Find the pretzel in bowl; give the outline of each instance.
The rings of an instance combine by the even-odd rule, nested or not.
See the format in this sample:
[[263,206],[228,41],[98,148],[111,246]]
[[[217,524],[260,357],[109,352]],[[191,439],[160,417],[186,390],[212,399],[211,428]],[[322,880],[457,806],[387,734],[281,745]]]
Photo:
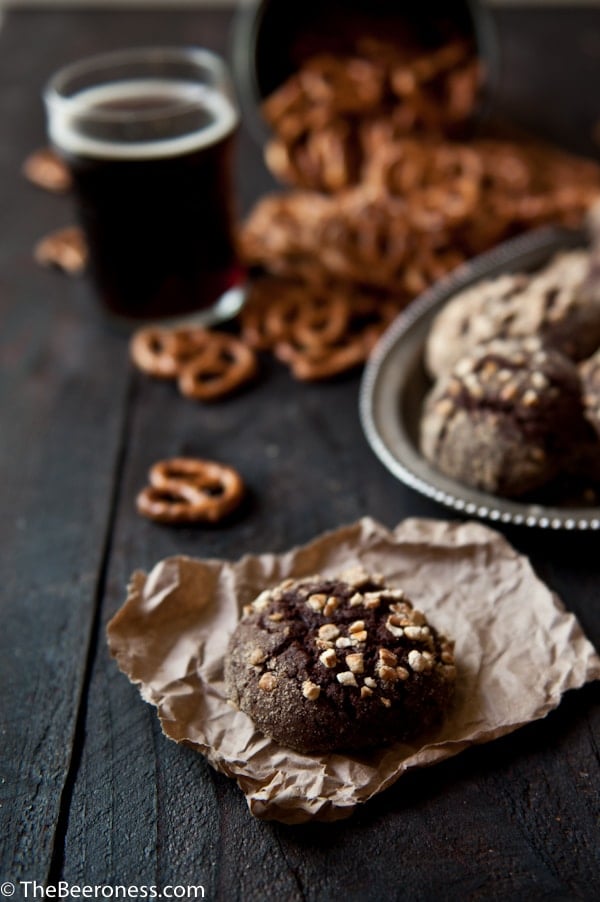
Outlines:
[[242,478],[235,469],[219,462],[187,457],[178,457],[156,462],[149,471],[149,484],[136,497],[136,507],[140,514],[156,522],[168,524],[181,524],[201,522],[215,523],[223,519],[240,504],[245,490]]

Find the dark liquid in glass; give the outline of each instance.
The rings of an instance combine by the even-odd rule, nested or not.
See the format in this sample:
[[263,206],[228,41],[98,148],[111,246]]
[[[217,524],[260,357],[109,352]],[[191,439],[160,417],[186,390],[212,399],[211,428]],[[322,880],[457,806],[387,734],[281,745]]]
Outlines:
[[[116,137],[128,138],[133,149],[138,141],[142,151],[137,159],[106,156],[65,152],[65,148],[59,148],[71,167],[81,221],[89,243],[91,272],[107,311],[120,319],[162,318],[211,307],[224,291],[239,281],[240,274],[234,251],[233,232],[234,220],[232,178],[233,127],[218,128],[217,115],[208,107],[185,114],[185,99],[179,101],[183,112],[172,121],[165,106],[165,119],[154,121],[161,108],[174,100],[150,96],[120,97],[102,102],[101,110],[123,116]],[[109,146],[113,125],[93,123],[93,139]],[[192,137],[185,135],[185,125],[194,125]],[[155,141],[147,141],[149,132],[159,135]],[[147,110],[148,120],[135,121]],[[173,142],[171,129],[178,128]],[[127,113],[135,114],[127,124]],[[164,143],[165,155],[160,155]]]

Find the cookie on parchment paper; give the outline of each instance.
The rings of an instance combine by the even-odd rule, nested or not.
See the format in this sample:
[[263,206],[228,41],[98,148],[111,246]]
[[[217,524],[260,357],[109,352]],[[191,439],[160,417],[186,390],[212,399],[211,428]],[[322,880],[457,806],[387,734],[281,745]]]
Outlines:
[[394,740],[409,739],[438,723],[451,702],[456,676],[452,643],[433,628],[400,589],[387,589],[381,579],[358,569],[342,574],[339,579],[327,579],[317,576],[296,580],[290,579],[263,593],[247,608],[230,641],[225,667],[228,698],[251,718],[259,730],[282,745],[304,753],[371,748]]

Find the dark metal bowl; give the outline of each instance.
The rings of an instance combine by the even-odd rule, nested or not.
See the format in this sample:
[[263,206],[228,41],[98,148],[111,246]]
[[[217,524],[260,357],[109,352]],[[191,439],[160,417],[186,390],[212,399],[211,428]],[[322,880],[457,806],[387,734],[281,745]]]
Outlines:
[[364,373],[360,395],[360,413],[363,429],[374,452],[394,476],[420,493],[454,510],[494,522],[550,529],[600,530],[600,508],[544,502],[541,495],[539,503],[509,500],[470,488],[442,474],[426,461],[419,451],[418,435],[422,406],[431,384],[424,367],[423,355],[426,339],[434,317],[448,300],[477,281],[507,272],[528,271],[541,267],[558,251],[582,246],[585,242],[583,232],[556,228],[546,228],[509,241],[463,265],[415,301],[392,324],[381,339]]

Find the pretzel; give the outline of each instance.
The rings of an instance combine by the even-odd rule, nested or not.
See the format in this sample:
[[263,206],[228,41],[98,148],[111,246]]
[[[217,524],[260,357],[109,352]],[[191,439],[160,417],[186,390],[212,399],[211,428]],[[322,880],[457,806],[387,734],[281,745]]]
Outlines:
[[65,193],[70,190],[72,183],[70,172],[63,160],[50,148],[44,148],[34,152],[28,156],[23,164],[22,170],[25,177],[33,184],[45,190],[58,194]]
[[370,348],[364,335],[344,335],[338,340],[330,344],[317,346],[309,346],[296,342],[289,341],[280,343],[275,346],[275,355],[283,362],[289,365],[295,378],[302,381],[318,381],[331,378],[364,363],[368,356]]
[[179,389],[183,395],[194,400],[209,401],[215,400],[231,393],[253,377],[257,370],[257,359],[253,350],[235,337],[224,333],[206,332],[204,342],[198,342],[197,349],[193,356],[180,367],[177,376]]
[[164,327],[151,326],[135,331],[130,343],[130,356],[137,367],[147,374],[157,378],[176,379],[183,365],[206,348],[208,333],[203,329],[197,328],[183,329],[185,328],[172,329]]
[[87,244],[82,231],[78,226],[69,226],[63,229],[58,229],[40,240],[36,245],[33,252],[34,260],[42,266],[53,266],[72,276],[76,276],[83,272],[87,264],[88,255]]
[[238,506],[244,494],[244,483],[235,469],[217,462],[193,458],[174,458],[157,462],[149,471],[149,484],[136,497],[136,506],[139,513],[157,522],[172,524],[179,524],[205,521],[213,523],[221,520]]

